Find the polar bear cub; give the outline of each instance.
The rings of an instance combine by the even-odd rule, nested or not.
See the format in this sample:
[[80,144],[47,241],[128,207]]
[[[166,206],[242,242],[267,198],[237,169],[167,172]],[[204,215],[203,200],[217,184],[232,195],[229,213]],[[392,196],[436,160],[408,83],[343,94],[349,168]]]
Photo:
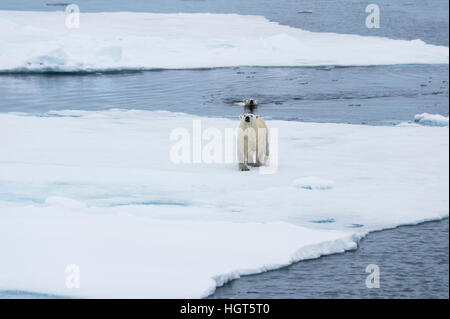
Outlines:
[[239,170],[244,171],[249,171],[248,165],[257,167],[266,164],[269,157],[268,136],[268,130],[264,120],[258,115],[247,113],[240,116],[240,124],[238,129],[237,152],[238,154]]

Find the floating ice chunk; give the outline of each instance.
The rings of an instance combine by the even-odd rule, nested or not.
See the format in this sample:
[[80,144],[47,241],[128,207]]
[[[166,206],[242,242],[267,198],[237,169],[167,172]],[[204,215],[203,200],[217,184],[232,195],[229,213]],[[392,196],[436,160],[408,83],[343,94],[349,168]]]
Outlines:
[[449,124],[449,117],[447,117],[437,114],[421,113],[423,114],[419,114],[415,115],[414,120],[417,123],[419,123],[423,125],[434,126],[448,126]]
[[305,177],[294,180],[293,184],[297,187],[304,189],[313,190],[325,190],[332,189],[334,185],[334,182],[330,180],[325,179],[313,176],[309,177]]

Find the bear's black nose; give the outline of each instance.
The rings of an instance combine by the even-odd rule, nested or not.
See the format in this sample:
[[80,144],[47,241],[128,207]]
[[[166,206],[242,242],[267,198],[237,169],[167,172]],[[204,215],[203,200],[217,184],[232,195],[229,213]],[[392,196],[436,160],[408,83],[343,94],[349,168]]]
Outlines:
[[248,116],[246,116],[245,119],[246,122],[250,122],[250,117]]

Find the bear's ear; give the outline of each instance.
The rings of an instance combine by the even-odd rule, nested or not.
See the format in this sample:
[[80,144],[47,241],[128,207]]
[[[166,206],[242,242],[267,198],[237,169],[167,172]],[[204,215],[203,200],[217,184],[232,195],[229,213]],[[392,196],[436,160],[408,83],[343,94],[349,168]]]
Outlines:
[[261,116],[257,115],[256,114],[256,118],[259,118]]
[[243,118],[243,115],[239,115],[239,117],[242,121]]

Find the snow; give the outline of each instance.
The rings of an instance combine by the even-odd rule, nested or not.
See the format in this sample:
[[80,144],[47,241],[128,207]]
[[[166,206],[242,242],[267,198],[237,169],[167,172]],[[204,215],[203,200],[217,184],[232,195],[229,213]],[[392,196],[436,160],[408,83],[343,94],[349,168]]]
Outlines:
[[311,177],[305,177],[294,180],[293,184],[297,187],[304,189],[315,190],[321,190],[332,189],[333,187],[334,182],[329,180],[313,176],[309,176]]
[[[46,206],[42,207],[11,208],[4,217],[5,232],[0,236],[9,240],[1,252],[8,262],[2,265],[0,279],[3,287],[36,292],[51,292],[55,294],[82,297],[128,298],[202,298],[214,291],[215,287],[242,275],[255,273],[287,265],[297,260],[315,257],[356,247],[355,240],[350,233],[313,230],[283,223],[251,223],[168,221],[125,215],[116,215],[114,209],[108,210],[93,208],[84,211],[64,210],[59,207]],[[64,268],[69,264],[77,264],[80,270],[80,289],[66,289]]]
[[434,114],[422,113],[423,114],[419,114],[415,115],[414,121],[418,123],[423,125],[436,126],[448,126],[449,124],[449,117],[446,117],[438,114]]
[[311,32],[278,24],[260,16],[229,14],[163,14],[120,12],[96,13],[80,13],[80,28],[67,28],[65,12],[40,12],[0,11],[0,71],[9,72],[80,71],[161,69],[226,67],[247,65],[260,66],[376,65],[426,63],[448,64],[448,47],[427,44],[420,40],[396,40],[378,37],[343,34]]
[[[278,128],[278,147],[271,143],[271,156],[278,150],[278,166],[273,174],[262,174],[255,168],[248,172],[239,172],[236,163],[173,163],[168,155],[175,142],[169,139],[173,129],[183,128],[192,133],[194,120],[201,120],[201,129],[216,128],[221,132],[238,126],[238,120],[211,118],[161,111],[110,110],[106,111],[55,111],[40,115],[0,113],[0,249],[2,256],[0,267],[0,288],[85,297],[203,297],[213,292],[216,286],[241,275],[266,271],[301,260],[355,248],[359,238],[371,231],[449,217],[449,128],[417,125],[392,127],[279,121],[265,121],[270,129]],[[80,288],[67,289],[65,267],[73,263],[80,267]]]

